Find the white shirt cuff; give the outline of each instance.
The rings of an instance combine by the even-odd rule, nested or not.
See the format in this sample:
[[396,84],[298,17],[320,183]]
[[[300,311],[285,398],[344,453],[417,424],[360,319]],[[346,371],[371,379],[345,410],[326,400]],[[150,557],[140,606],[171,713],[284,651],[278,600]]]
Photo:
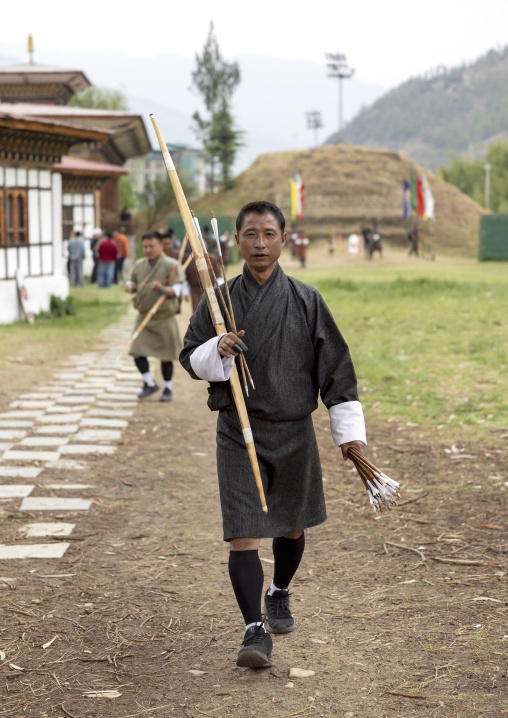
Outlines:
[[361,403],[358,401],[350,401],[332,406],[329,410],[331,430],[332,436],[337,446],[353,441],[358,440],[367,445],[365,422]]
[[186,279],[183,283],[182,288],[182,295],[183,297],[187,297],[190,296],[191,293],[190,286],[187,280]]
[[217,350],[219,340],[224,334],[221,335],[214,337],[198,347],[193,353],[190,358],[190,363],[193,370],[199,378],[211,382],[219,382],[228,380],[233,369],[235,357],[222,357]]
[[169,286],[173,289],[174,293],[177,298],[182,294],[182,287],[183,287],[182,283],[176,283]]
[[217,283],[220,287],[223,283],[224,285],[224,279],[221,277],[217,277]]

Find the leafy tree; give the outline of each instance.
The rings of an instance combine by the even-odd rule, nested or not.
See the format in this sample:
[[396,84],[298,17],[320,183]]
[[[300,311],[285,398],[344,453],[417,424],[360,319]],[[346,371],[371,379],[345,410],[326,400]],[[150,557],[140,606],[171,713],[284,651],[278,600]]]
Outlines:
[[[441,168],[440,173],[443,179],[455,186],[480,204],[485,205],[485,160],[472,160],[456,157],[448,167]],[[508,142],[499,142],[489,145],[486,160],[491,166],[490,207],[494,212],[508,212]]]
[[[145,216],[149,227],[153,227],[157,219],[164,213],[168,214],[177,210],[177,205],[175,197],[169,177],[162,179],[148,180],[145,184],[144,190],[138,196],[140,207],[145,210]],[[187,197],[192,197],[195,193],[195,187],[186,177],[184,173],[179,175],[182,187]]]
[[131,175],[119,177],[119,206],[124,207],[135,208],[138,203],[138,198],[136,192],[136,179]]
[[127,99],[124,93],[120,91],[98,86],[91,86],[85,90],[74,95],[67,105],[71,106],[118,111],[129,111]]
[[241,132],[234,127],[234,120],[230,111],[230,99],[240,80],[240,70],[237,62],[228,62],[222,57],[214,31],[214,25],[211,21],[206,42],[201,55],[196,52],[196,66],[192,74],[192,87],[201,95],[208,114],[208,118],[203,118],[197,110],[193,116],[196,125],[196,131],[202,142],[206,159],[209,165],[208,182],[210,191],[215,191],[217,165],[219,166],[221,180],[224,186],[231,185],[231,170],[240,142]]

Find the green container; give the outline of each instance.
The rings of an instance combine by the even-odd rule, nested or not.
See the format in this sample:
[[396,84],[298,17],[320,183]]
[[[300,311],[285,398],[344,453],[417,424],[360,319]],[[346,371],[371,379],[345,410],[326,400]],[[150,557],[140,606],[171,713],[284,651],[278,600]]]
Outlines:
[[494,260],[501,261],[508,261],[508,214],[494,214],[492,215],[482,215],[480,218],[479,260],[484,261]]

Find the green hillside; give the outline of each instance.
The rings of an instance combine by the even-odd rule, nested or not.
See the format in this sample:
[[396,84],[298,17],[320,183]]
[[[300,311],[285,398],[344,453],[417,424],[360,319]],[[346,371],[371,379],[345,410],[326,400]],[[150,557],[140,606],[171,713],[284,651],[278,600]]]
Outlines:
[[[405,152],[422,165],[435,169],[449,162],[451,156],[473,150],[481,155],[489,142],[508,138],[508,47],[498,51],[492,50],[472,64],[450,69],[441,68],[429,77],[420,77],[411,79],[382,97],[370,107],[362,110],[343,131],[345,143]],[[336,143],[336,135],[331,135],[326,144]]]

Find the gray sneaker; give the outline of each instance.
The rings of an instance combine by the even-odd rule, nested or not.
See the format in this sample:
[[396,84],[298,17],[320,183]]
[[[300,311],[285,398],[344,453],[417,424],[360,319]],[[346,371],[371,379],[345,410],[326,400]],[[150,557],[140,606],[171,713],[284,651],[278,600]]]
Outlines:
[[172,393],[172,391],[168,388],[164,388],[164,390],[161,395],[159,401],[164,402],[171,402],[173,398]]
[[142,399],[146,398],[154,393],[156,393],[159,389],[158,385],[156,383],[154,386],[150,386],[145,382],[141,391],[138,395],[138,399]]
[[289,598],[290,594],[288,589],[276,590],[271,596],[266,592],[264,601],[267,618],[267,626],[268,630],[274,633],[286,633],[295,630],[295,623],[289,607]]
[[239,652],[236,665],[240,667],[257,668],[269,667],[273,665],[273,661],[271,656],[273,645],[272,639],[268,632],[266,632],[263,625],[256,625],[247,629],[242,643],[242,647]]

